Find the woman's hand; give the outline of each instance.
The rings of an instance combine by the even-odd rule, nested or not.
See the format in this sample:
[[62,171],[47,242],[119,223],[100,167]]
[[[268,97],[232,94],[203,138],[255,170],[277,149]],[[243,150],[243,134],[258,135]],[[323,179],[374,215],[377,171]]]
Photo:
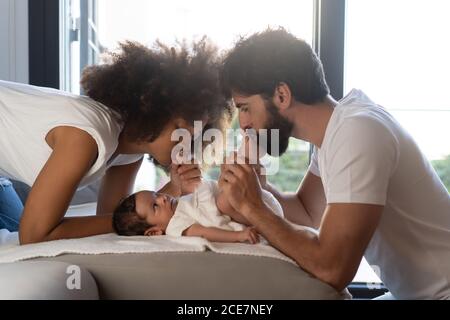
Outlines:
[[173,188],[178,190],[180,195],[186,195],[194,192],[195,190],[201,182],[202,176],[201,170],[197,164],[172,164],[170,170],[170,175],[171,183]]

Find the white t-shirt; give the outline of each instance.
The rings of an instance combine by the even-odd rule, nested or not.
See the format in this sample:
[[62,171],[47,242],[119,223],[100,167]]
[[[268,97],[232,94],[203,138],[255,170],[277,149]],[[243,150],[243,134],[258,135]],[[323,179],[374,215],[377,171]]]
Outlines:
[[88,97],[73,95],[69,93],[53,89],[8,82],[0,81],[0,175],[9,178],[20,181],[32,186],[49,157],[52,151],[45,140],[49,131],[58,126],[70,126],[84,130],[94,138],[98,146],[98,157],[95,163],[80,183],[79,188],[87,185],[102,177],[107,169],[112,166],[129,164],[137,161],[144,155],[119,155],[113,161],[107,162],[116,150],[120,133],[122,128],[118,120],[118,115],[110,109]]
[[[229,216],[221,214],[216,205],[216,197],[219,192],[217,182],[213,181],[203,181],[194,193],[184,196],[179,199],[177,208],[165,231],[166,235],[177,236],[181,236],[184,231],[191,226],[197,223],[205,227],[214,227],[230,231],[240,231],[244,230],[245,226],[232,220]],[[283,211],[281,206],[274,196],[263,189],[263,200],[272,210],[276,214],[283,218]]]
[[429,162],[420,150],[413,139],[387,111],[373,102],[361,91],[353,90],[337,105],[328,124],[321,148],[315,149],[310,167],[311,172],[322,179],[327,203],[360,203],[380,205],[384,206],[381,220],[365,252],[365,257],[370,264],[379,268],[381,279],[395,297],[401,299],[450,299],[450,196]]

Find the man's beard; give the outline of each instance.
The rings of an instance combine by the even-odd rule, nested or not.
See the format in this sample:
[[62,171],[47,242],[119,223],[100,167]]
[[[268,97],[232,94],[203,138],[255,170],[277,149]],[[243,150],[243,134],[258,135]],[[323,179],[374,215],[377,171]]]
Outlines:
[[[266,109],[268,112],[268,119],[265,126],[267,133],[266,138],[258,134],[258,141],[260,146],[266,146],[266,150],[269,155],[274,156],[280,156],[284,154],[287,150],[289,143],[289,139],[291,135],[293,128],[293,124],[282,116],[277,108],[271,100],[266,100],[265,103]],[[272,142],[272,134],[271,130],[278,130],[279,134],[278,141],[273,141]],[[278,143],[278,148],[272,149],[272,143],[273,142],[274,146]]]

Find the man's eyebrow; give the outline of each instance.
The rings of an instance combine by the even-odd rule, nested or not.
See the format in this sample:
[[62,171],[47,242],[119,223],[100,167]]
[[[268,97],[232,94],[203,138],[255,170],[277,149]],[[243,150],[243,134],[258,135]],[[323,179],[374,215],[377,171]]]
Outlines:
[[245,102],[241,103],[236,103],[235,105],[237,109],[238,107],[238,109],[244,106],[247,106],[249,104],[247,103],[243,103]]

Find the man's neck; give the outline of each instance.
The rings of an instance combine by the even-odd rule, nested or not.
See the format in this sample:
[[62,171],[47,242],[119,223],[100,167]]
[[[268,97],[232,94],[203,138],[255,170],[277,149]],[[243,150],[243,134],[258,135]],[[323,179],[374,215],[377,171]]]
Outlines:
[[309,142],[319,148],[322,146],[328,124],[333,113],[335,107],[337,103],[331,96],[327,96],[322,102],[313,105],[297,104],[290,112],[287,116],[294,125],[292,136],[295,138]]

